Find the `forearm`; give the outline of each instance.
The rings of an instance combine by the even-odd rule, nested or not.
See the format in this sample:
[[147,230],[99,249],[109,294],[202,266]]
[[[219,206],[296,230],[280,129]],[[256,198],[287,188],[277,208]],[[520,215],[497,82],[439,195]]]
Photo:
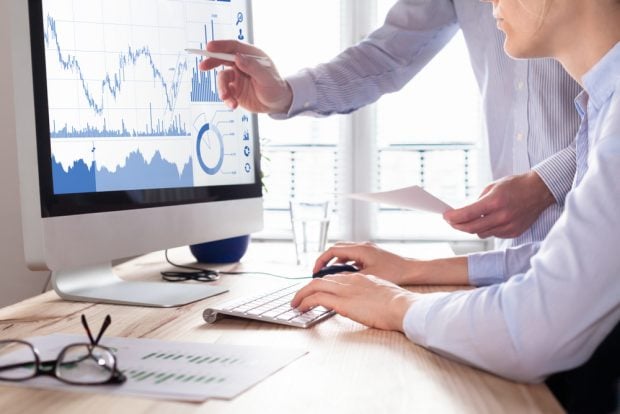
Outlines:
[[454,7],[451,1],[443,0],[436,0],[432,2],[413,2],[400,1],[396,3],[388,15],[384,25],[358,44],[347,49],[330,62],[303,71],[287,78],[294,95],[292,104],[287,114],[271,114],[278,119],[303,114],[323,116],[335,113],[349,113],[376,100],[384,94],[398,90],[420,71],[449,41],[458,29]]
[[403,275],[402,280],[397,281],[399,285],[464,285],[468,284],[468,272],[467,257],[463,256],[458,257],[426,260],[407,259],[407,270]]

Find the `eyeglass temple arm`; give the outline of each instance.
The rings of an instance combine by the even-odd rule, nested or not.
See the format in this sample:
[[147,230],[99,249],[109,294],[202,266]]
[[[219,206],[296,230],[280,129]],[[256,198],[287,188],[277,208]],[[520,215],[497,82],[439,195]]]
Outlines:
[[90,330],[88,324],[84,315],[82,313],[81,318],[81,320],[84,327],[90,340],[91,344],[91,345],[96,346],[106,330],[109,326],[111,323],[111,316],[107,315],[101,327],[96,339],[94,340]]

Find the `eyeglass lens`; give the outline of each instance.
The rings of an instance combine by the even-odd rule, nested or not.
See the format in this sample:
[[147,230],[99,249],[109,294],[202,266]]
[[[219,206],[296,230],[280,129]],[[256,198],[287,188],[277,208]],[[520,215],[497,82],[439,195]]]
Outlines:
[[56,366],[56,377],[65,381],[75,383],[91,384],[108,382],[114,374],[115,360],[113,355],[108,350],[98,346],[89,346],[85,344],[77,344],[65,348],[59,357]]
[[0,341],[0,379],[9,380],[22,380],[34,377],[37,373],[37,357],[32,346],[24,342],[16,341]]

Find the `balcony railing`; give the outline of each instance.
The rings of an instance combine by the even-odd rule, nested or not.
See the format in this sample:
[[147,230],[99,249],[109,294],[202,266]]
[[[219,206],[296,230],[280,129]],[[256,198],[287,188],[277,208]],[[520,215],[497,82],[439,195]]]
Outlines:
[[[347,188],[339,182],[345,175],[341,169],[349,168],[338,162],[339,155],[337,146],[328,144],[312,145],[308,144],[290,145],[279,145],[267,144],[261,148],[263,156],[264,185],[265,229],[261,236],[271,238],[290,238],[290,222],[288,210],[288,200],[295,198],[305,199],[317,197],[330,199],[333,220],[330,226],[330,234],[336,238],[340,237],[339,230],[346,219],[339,216],[341,200],[335,195]],[[378,173],[374,187],[381,191],[416,184],[422,186],[441,198],[452,200],[470,197],[477,187],[477,164],[478,149],[474,144],[464,143],[448,143],[444,144],[399,144],[379,148],[376,155],[377,169]],[[393,214],[405,214],[409,218],[413,217],[411,212],[398,213],[401,209],[388,206],[379,206],[378,219],[385,237],[398,237],[394,231],[386,229],[399,220]]]
[[[444,144],[398,144],[379,148],[377,154],[378,175],[377,176],[376,189],[386,189],[415,184],[425,188],[439,189],[441,193],[450,192],[450,194],[436,194],[450,198],[469,198],[477,185],[475,177],[477,176],[472,170],[472,157],[477,154],[477,146],[469,143],[446,143]],[[262,147],[263,158],[264,182],[266,190],[265,203],[266,208],[273,210],[287,209],[288,199],[322,194],[333,194],[338,191],[341,165],[337,162],[338,156],[338,149],[336,145],[323,144],[319,145],[304,144],[292,145],[276,145],[270,144]]]

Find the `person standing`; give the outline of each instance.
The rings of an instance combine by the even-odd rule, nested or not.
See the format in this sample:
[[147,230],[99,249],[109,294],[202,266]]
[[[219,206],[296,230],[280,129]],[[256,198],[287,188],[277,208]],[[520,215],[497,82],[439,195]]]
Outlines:
[[[267,56],[259,49],[249,44],[225,40],[208,42],[208,51],[237,54],[234,64],[209,57],[200,64],[201,69],[208,70],[224,64],[230,67],[218,73],[218,90],[223,101],[231,108],[241,106],[253,112],[268,113],[274,118],[285,119],[300,115],[325,116],[336,113],[349,113],[403,87],[444,47],[460,28],[463,33],[469,49],[471,63],[482,95],[492,175],[495,181],[487,187],[478,201],[469,206],[446,213],[445,217],[455,228],[484,237],[494,236],[508,239],[500,244],[505,247],[542,240],[561,213],[565,197],[572,183],[575,167],[575,150],[572,143],[578,124],[572,101],[580,89],[557,62],[550,60],[511,60],[502,52],[503,35],[497,31],[493,19],[478,0],[431,0],[415,2],[400,0],[390,10],[383,25],[358,44],[344,51],[332,60],[283,79],[274,64],[268,68],[246,55]],[[485,267],[484,259],[475,255],[472,259],[472,267]],[[408,114],[409,120],[416,114]]]

